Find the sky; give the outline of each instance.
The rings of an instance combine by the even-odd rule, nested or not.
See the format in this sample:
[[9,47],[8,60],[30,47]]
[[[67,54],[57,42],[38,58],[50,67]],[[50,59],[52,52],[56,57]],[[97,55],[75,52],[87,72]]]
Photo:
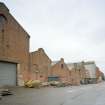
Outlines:
[[35,51],[39,48],[44,48],[45,51],[52,61],[59,60],[60,58],[64,58],[66,63],[67,62],[71,62],[90,61],[95,61],[98,67],[105,73],[105,0],[0,0],[0,1],[5,3],[9,9],[11,14],[15,17],[15,18],[23,27],[29,34],[31,38],[30,39],[30,51]]

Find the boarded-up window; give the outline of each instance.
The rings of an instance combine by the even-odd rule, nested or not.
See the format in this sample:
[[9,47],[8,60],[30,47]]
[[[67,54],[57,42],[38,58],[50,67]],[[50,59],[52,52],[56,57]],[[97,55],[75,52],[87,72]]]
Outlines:
[[64,65],[62,63],[61,66],[62,70],[64,67]]
[[2,15],[0,15],[0,31],[3,31],[4,29],[4,28],[6,21],[5,17]]

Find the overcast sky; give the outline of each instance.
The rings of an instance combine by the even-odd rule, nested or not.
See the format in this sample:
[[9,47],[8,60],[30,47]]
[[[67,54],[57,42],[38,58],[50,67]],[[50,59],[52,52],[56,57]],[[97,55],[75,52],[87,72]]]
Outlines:
[[36,50],[41,47],[45,49],[45,51],[52,60],[58,60],[62,57],[64,58],[66,62],[76,62],[86,60],[86,61],[91,60],[97,61],[96,62],[96,63],[105,74],[105,0],[0,0],[3,2],[7,5],[10,10],[11,13],[16,19],[25,29],[29,34],[31,36],[30,41],[30,51],[32,51]]

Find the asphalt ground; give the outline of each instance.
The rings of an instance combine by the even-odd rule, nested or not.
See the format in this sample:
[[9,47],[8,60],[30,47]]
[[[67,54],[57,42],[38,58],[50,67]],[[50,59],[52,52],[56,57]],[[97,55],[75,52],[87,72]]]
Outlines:
[[59,88],[49,87],[37,89],[32,88],[16,87],[10,88],[11,92],[12,90],[13,95],[7,96],[2,97],[2,100],[0,100],[0,105],[105,105],[105,84],[103,81],[102,83],[96,84],[86,85],[78,86],[62,87]]

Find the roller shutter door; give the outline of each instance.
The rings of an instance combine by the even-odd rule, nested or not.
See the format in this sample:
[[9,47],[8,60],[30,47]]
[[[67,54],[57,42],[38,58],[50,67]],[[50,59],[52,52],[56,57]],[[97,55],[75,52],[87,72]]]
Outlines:
[[17,65],[13,63],[1,62],[0,60],[0,86],[7,85],[12,86],[16,86],[16,71]]

